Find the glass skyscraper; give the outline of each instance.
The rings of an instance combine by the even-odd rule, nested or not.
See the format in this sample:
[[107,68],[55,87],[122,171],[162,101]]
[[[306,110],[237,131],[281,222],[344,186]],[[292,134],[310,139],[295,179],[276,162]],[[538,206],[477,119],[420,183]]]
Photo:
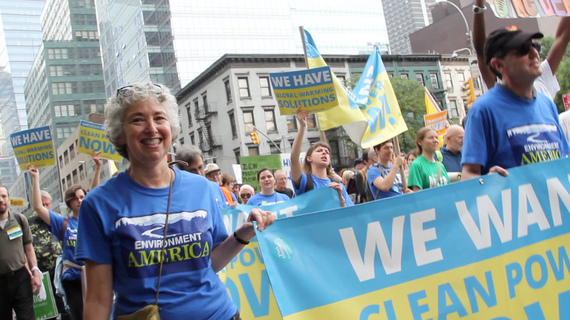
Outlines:
[[[42,36],[40,22],[40,15],[44,6],[45,0],[0,0],[0,110],[5,139],[12,133],[28,129],[28,123],[24,95],[24,83],[27,77],[35,57],[42,42]],[[14,155],[7,139],[1,149],[1,155]]]
[[[354,54],[370,52],[375,44],[385,51],[388,45],[388,35],[380,0],[363,0],[356,2],[340,0],[240,0],[232,1],[222,0],[200,1],[174,0],[167,1],[161,0],[96,0],[97,13],[103,51],[103,61],[107,93],[117,86],[134,81],[160,81],[176,88],[188,83],[226,53],[247,54],[282,54],[303,53],[303,47],[298,26],[304,26],[313,36],[322,54]],[[176,65],[180,81],[177,86],[172,78],[175,70]],[[149,11],[156,6],[156,12]],[[161,57],[153,60],[153,55]],[[156,37],[151,38],[154,32]]]

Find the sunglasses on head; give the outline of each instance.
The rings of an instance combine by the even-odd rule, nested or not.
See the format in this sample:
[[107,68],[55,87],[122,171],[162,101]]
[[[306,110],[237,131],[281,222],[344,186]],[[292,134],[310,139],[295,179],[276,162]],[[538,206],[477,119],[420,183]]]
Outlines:
[[539,54],[541,51],[541,44],[537,42],[527,42],[523,44],[518,48],[516,53],[521,56],[524,56],[530,53],[531,47],[534,47],[537,51]]
[[[134,86],[132,85],[124,85],[126,86],[119,87],[116,92],[116,95],[124,98],[130,89],[131,90]],[[161,93],[162,93],[163,89],[161,85],[157,84],[153,84],[154,90],[157,95]]]
[[251,194],[249,193],[244,193],[239,196],[242,198],[242,199],[251,197]]

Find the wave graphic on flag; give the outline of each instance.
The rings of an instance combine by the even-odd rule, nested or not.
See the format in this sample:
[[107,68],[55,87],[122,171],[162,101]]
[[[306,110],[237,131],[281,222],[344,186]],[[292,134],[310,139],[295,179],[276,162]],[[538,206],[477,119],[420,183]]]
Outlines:
[[[339,105],[329,110],[317,113],[320,129],[327,130],[342,125],[351,140],[364,148],[368,148],[390,139],[407,130],[406,126],[388,75],[382,61],[379,49],[375,48],[373,53],[369,57],[361,77],[352,92],[346,89],[336,77],[332,77],[338,97]],[[314,68],[327,65],[319,52],[312,37],[308,31],[304,29],[305,46],[308,68]]]

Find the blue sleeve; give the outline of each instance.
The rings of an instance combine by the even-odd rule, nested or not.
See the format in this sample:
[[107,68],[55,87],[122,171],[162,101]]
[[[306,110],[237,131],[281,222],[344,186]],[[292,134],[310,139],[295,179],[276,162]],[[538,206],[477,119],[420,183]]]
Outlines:
[[301,185],[297,186],[295,182],[291,179],[292,183],[295,193],[297,196],[302,194],[305,192],[307,180],[307,177],[305,173],[302,173],[299,183]]
[[373,186],[373,181],[377,178],[381,176],[379,169],[373,166],[370,166],[367,172],[367,182],[369,185],[369,187]]
[[110,238],[106,236],[104,225],[102,218],[94,207],[90,200],[94,200],[87,196],[80,206],[80,219],[78,219],[78,228],[75,259],[82,260],[88,259],[101,264],[112,264],[113,260],[111,243]]
[[466,164],[477,164],[486,167],[487,157],[489,150],[488,149],[487,142],[490,138],[487,134],[485,127],[486,122],[481,112],[481,108],[474,108],[471,109],[467,118],[462,153],[461,165]]
[[228,205],[225,200],[225,197],[219,185],[216,183],[212,181],[208,180],[208,185],[209,185],[215,200],[219,209],[224,209],[224,208],[228,207]]
[[558,128],[558,132],[560,136],[561,143],[560,148],[561,154],[561,158],[566,158],[570,153],[570,148],[569,143],[563,130],[560,124],[559,117],[556,106],[552,100],[548,99],[550,103],[551,107],[551,111],[553,114],[553,118],[555,121],[556,125]]
[[49,229],[52,234],[60,241],[64,241],[61,238],[61,234],[63,225],[65,218],[56,214],[50,210],[48,210],[50,218],[50,225]]

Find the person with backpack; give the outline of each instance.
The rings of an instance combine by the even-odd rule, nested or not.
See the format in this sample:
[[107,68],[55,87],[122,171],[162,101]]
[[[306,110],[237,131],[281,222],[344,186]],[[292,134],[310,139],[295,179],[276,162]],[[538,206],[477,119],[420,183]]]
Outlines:
[[83,319],[83,290],[81,280],[81,270],[84,262],[75,259],[75,248],[77,236],[79,213],[79,209],[86,193],[84,189],[78,185],[73,185],[65,191],[65,202],[70,212],[72,213],[70,217],[65,218],[44,207],[41,200],[41,195],[39,183],[39,170],[33,165],[29,164],[27,168],[29,173],[32,178],[32,204],[34,209],[38,215],[50,228],[50,232],[55,235],[62,244],[62,248],[63,270],[61,283],[65,292],[65,298],[70,309],[71,319],[76,320]]
[[341,207],[350,206],[354,205],[343,185],[338,182],[333,182],[332,178],[335,176],[331,163],[331,149],[329,145],[323,141],[319,141],[311,145],[307,151],[303,164],[301,165],[300,156],[304,133],[307,125],[307,119],[309,113],[298,108],[296,116],[300,124],[299,131],[294,140],[291,152],[291,177],[296,195],[300,195],[310,190],[327,186],[335,189],[338,193]]
[[368,168],[367,177],[368,185],[373,196],[373,200],[381,199],[413,192],[413,191],[407,188],[403,189],[401,174],[399,170],[404,164],[404,158],[400,155],[395,155],[393,149],[393,143],[390,139],[375,146],[374,149],[377,155],[378,162],[373,164]]
[[[0,185],[0,319],[12,319],[12,309],[16,314],[18,320],[35,320],[33,308],[33,296],[32,292],[38,293],[41,287],[41,282],[42,276],[36,262],[36,258],[32,244],[32,237],[27,219],[22,215],[18,213],[13,213],[9,210],[10,202],[9,193],[7,188]],[[26,262],[30,269],[26,268]]]

